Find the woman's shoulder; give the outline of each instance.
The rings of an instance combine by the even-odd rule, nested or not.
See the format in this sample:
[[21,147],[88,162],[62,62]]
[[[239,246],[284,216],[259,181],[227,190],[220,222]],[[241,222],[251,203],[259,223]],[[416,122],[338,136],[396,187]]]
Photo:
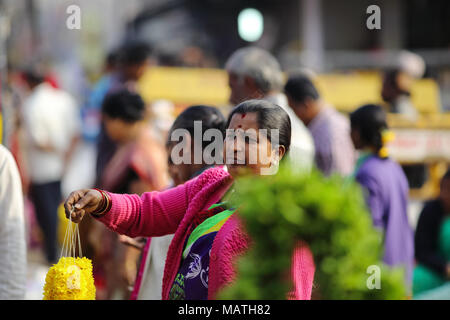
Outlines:
[[389,158],[385,159],[380,158],[376,156],[370,156],[364,163],[360,168],[356,175],[356,180],[363,184],[369,183],[381,186],[386,186],[388,180],[391,182],[396,181],[396,185],[400,183],[402,190],[406,190],[408,187],[408,182],[403,170],[399,164],[393,160]]
[[360,173],[376,175],[385,175],[389,173],[394,173],[399,172],[403,173],[401,166],[394,160],[390,158],[381,158],[375,155],[371,156],[364,162],[359,171]]
[[374,177],[380,166],[381,165],[380,160],[377,156],[369,156],[361,165],[358,170],[356,176],[357,180],[364,179],[362,178],[369,177]]
[[199,175],[185,183],[189,190],[189,198],[192,199],[201,195],[201,198],[208,198],[221,188],[227,186],[231,183],[232,179],[229,173],[222,167],[218,166],[207,169]]
[[231,179],[230,175],[227,171],[224,166],[215,166],[204,171],[194,179],[196,185],[203,186],[211,185],[219,181],[221,181],[227,179]]

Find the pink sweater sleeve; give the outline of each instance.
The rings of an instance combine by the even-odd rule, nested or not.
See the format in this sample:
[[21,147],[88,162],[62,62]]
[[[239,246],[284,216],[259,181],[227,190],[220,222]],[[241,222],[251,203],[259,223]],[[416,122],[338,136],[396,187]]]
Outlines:
[[160,236],[175,233],[179,224],[184,216],[188,207],[190,190],[196,179],[193,179],[182,185],[160,192],[155,191],[142,194],[142,196],[134,195],[109,193],[112,200],[112,205],[110,210],[104,215],[97,219],[106,225],[107,227],[120,234],[124,234],[131,237],[143,236],[147,237]]
[[310,300],[312,292],[314,277],[315,270],[315,266],[313,256],[308,246],[305,242],[299,241],[296,245],[292,256],[291,265],[291,276],[293,283],[293,290],[288,293],[288,300]]

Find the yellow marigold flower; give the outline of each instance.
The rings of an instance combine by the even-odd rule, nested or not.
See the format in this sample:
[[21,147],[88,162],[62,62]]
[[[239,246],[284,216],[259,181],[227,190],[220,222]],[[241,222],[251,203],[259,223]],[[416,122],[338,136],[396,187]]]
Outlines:
[[387,158],[389,155],[388,149],[386,147],[382,147],[379,151],[378,153],[381,158]]
[[92,264],[91,260],[85,257],[81,258],[66,257],[62,257],[59,261],[50,268],[46,276],[44,288],[44,300],[95,300],[95,296],[96,292],[94,284],[92,269]]
[[384,130],[382,133],[382,141],[383,145],[388,144],[386,143],[392,142],[395,138],[395,133],[389,130]]

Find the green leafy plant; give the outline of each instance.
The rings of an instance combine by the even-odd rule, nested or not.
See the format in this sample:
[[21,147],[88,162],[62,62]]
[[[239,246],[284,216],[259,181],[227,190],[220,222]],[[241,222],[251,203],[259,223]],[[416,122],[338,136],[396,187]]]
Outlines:
[[[219,299],[286,299],[286,294],[290,289],[288,272],[294,245],[299,240],[306,242],[313,253],[316,268],[313,289],[313,298],[324,299],[404,299],[406,295],[403,270],[390,268],[382,263],[382,236],[373,226],[359,186],[355,183],[336,176],[325,178],[317,170],[307,175],[295,174],[283,167],[275,176],[245,177],[238,180],[235,185],[235,197],[228,199],[239,207],[238,212],[252,241],[251,249],[237,261],[237,281],[220,292]],[[369,290],[367,286],[368,273],[367,268],[372,265],[380,266],[381,288]]]

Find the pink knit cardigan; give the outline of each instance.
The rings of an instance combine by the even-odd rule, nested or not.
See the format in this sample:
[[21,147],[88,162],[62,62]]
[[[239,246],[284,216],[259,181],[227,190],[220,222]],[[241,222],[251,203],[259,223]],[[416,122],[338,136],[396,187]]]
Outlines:
[[[132,237],[143,236],[148,237],[161,236],[176,233],[169,247],[164,271],[162,289],[162,299],[168,299],[170,290],[179,268],[181,260],[183,247],[190,227],[199,212],[208,208],[219,201],[232,184],[232,177],[219,166],[206,171],[197,177],[177,187],[160,192],[149,192],[142,195],[122,195],[110,193],[112,204],[111,210],[98,219],[115,232]],[[227,221],[218,232],[211,249],[209,276],[208,299],[214,299],[219,289],[232,282],[235,277],[234,262],[236,257],[244,253],[248,248],[250,242],[238,217],[235,213]],[[291,276],[293,284],[293,290],[286,295],[290,299],[310,299],[315,268],[312,255],[307,245],[303,244],[297,246],[293,253],[291,268]]]

